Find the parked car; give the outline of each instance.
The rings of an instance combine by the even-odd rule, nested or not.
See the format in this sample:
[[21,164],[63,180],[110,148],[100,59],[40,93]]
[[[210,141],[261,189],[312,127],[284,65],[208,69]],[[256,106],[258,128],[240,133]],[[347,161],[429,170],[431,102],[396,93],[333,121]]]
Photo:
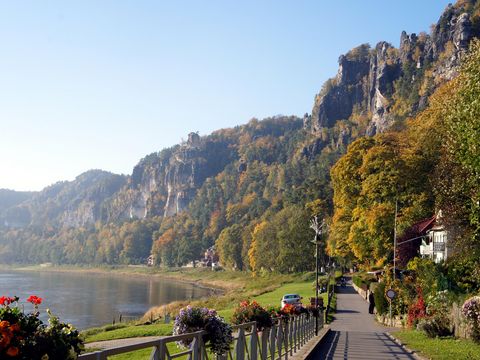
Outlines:
[[298,305],[301,305],[302,296],[301,298],[299,294],[285,294],[281,300],[281,305],[282,309],[286,304]]

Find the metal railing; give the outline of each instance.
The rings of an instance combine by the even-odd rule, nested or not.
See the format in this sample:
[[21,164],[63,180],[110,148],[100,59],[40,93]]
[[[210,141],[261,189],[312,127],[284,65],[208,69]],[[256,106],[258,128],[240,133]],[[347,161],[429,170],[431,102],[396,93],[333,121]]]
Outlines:
[[[152,348],[149,360],[169,360],[180,358],[192,360],[288,360],[288,357],[293,355],[311,339],[315,336],[315,322],[319,321],[319,327],[323,327],[323,315],[321,312],[317,318],[312,315],[303,314],[285,319],[278,318],[272,327],[258,332],[256,322],[233,326],[234,334],[234,341],[227,354],[216,356],[210,353],[203,340],[203,336],[207,333],[202,331],[181,335],[169,336],[134,344],[121,346],[85,354],[79,356],[78,360],[107,360],[109,356],[128,353],[138,350]],[[183,340],[191,340],[189,348],[179,352],[169,353],[168,344]]]

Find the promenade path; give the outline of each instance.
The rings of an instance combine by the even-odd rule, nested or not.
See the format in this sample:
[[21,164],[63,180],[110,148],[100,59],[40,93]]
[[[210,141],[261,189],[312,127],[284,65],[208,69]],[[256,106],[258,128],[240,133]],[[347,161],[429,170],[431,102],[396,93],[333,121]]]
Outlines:
[[147,336],[143,337],[139,337],[119,339],[93,342],[85,344],[85,349],[103,350],[117,347],[136,344],[151,340],[159,339],[164,336]]
[[339,287],[339,291],[337,294],[337,310],[335,314],[335,319],[330,325],[331,330],[316,351],[309,356],[310,359],[328,359],[382,360],[395,359],[401,360],[408,359],[416,359],[413,355],[407,352],[385,333],[395,331],[395,329],[382,326],[374,321],[374,316],[368,313],[368,303],[355,291],[350,284],[345,287]]

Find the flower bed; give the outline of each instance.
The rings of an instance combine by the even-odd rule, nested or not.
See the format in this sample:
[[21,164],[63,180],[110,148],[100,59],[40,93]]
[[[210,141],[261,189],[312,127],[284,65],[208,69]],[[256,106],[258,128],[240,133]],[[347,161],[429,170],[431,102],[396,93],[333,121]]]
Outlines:
[[79,336],[79,332],[70,324],[61,323],[57,317],[52,315],[48,309],[47,313],[49,316],[48,325],[44,324],[39,318],[38,306],[42,303],[42,299],[36,296],[31,296],[26,300],[33,305],[33,312],[29,313],[24,313],[20,308],[18,302],[20,298],[2,296],[0,299],[0,359],[31,360],[72,360],[77,358],[79,353],[83,350],[83,342]]
[[235,310],[231,320],[232,324],[237,325],[250,322],[256,321],[257,325],[257,330],[262,331],[266,328],[270,328],[273,324],[273,320],[270,313],[255,301],[251,302],[247,300],[248,301],[242,301],[239,305]]

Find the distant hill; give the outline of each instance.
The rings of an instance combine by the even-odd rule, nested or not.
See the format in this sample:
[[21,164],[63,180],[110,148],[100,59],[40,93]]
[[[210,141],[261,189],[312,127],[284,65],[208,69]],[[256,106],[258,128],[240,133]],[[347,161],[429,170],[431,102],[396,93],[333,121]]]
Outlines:
[[[254,230],[258,239],[276,237],[270,246],[279,247],[278,261],[264,266],[273,270],[290,271],[308,269],[313,258],[297,259],[297,265],[284,267],[281,258],[288,255],[289,239],[299,236],[297,242],[308,236],[308,214],[305,205],[319,199],[331,213],[333,193],[330,182],[330,169],[355,139],[402,127],[406,119],[428,107],[430,95],[442,84],[454,78],[471,39],[479,36],[479,2],[471,0],[448,6],[430,33],[401,34],[399,49],[383,41],[374,46],[364,44],[339,57],[339,74],[326,82],[316,96],[311,113],[303,116],[277,116],[261,120],[253,119],[246,124],[230,129],[222,129],[204,137],[192,132],[184,143],[148,155],[139,161],[129,176],[117,175],[99,170],[92,170],[78,176],[74,181],[57,183],[37,193],[20,193],[0,189],[0,262],[112,263],[141,263],[153,252],[157,265],[174,266],[198,259],[206,248],[217,244],[223,262],[228,266],[243,269],[252,267],[261,252],[261,241],[255,242]],[[296,229],[292,218],[306,226],[304,230]]]

